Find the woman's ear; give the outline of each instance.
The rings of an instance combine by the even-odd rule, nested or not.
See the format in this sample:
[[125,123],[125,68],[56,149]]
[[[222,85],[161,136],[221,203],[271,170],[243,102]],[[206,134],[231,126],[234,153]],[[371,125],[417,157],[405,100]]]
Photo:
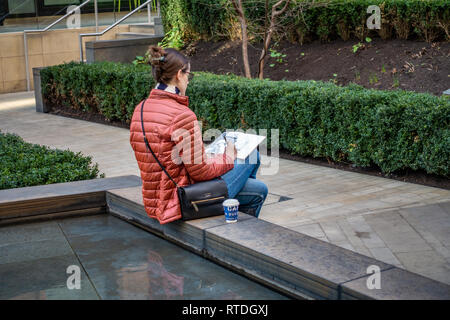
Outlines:
[[176,78],[177,82],[181,80],[182,78],[182,72],[183,72],[181,68],[180,71],[179,69],[176,75]]

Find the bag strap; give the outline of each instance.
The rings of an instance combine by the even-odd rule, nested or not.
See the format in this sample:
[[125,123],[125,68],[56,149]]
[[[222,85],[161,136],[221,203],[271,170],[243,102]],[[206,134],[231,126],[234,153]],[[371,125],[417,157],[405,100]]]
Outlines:
[[143,110],[144,104],[146,100],[145,99],[142,103],[141,108],[141,121],[143,136],[144,136],[144,140],[148,149],[149,149],[155,159],[165,173],[169,178],[175,185],[178,189],[179,186],[178,185],[172,178],[166,170],[165,168],[160,162],[154,153],[150,146],[145,133],[143,119]]

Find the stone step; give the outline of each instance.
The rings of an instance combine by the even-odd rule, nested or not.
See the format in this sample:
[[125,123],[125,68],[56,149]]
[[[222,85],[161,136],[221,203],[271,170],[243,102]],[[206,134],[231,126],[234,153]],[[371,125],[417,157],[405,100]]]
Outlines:
[[116,39],[119,39],[144,38],[154,37],[154,34],[146,33],[127,32],[123,32],[121,33],[117,33],[116,35]]
[[145,23],[142,23],[138,24],[130,24],[129,27],[129,31],[133,33],[142,33],[155,34],[155,25],[153,24]]
[[159,17],[153,17],[152,21],[151,23],[145,22],[147,23],[138,23],[130,24],[129,26],[129,30],[130,32],[139,33],[147,33],[164,36],[164,32],[161,18]]

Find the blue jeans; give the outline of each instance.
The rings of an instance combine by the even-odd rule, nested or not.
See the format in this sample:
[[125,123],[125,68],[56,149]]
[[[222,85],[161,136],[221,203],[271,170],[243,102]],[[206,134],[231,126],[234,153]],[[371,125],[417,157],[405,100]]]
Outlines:
[[260,164],[260,157],[259,153],[256,149],[244,160],[236,159],[234,163],[234,168],[220,177],[227,183],[227,185],[229,198],[233,198],[238,200],[240,204],[239,207],[239,211],[258,217],[263,204],[268,194],[268,189],[265,183],[255,178]]

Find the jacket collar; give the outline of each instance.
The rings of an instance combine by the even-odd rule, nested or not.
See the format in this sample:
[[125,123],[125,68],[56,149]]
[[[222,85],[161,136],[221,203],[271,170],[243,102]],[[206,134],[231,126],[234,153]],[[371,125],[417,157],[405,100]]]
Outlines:
[[180,94],[180,91],[176,86],[172,85],[167,85],[163,83],[157,83],[157,86],[156,84],[155,89],[158,89],[166,91],[173,93]]
[[189,100],[188,96],[183,96],[163,90],[157,89],[152,89],[148,98],[163,99],[171,99],[175,100],[179,103],[184,105],[187,106],[189,105]]

